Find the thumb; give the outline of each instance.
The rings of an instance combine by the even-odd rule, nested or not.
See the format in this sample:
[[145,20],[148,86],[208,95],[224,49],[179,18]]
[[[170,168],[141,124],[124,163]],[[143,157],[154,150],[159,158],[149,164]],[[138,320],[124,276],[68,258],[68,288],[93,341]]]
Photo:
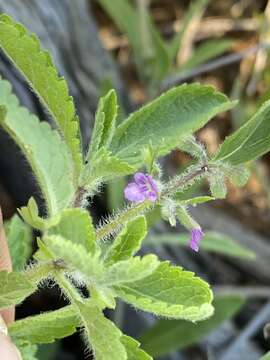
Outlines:
[[[0,270],[4,270],[11,271],[12,269],[12,265],[8,247],[7,240],[5,234],[2,216],[1,207],[0,210]],[[2,314],[5,320],[8,324],[12,322],[14,319],[15,311],[14,307],[11,307],[0,312],[0,316]]]
[[7,242],[4,229],[2,214],[1,207],[0,209],[0,253],[0,269],[10,271],[12,270],[12,265]]
[[22,358],[18,350],[14,344],[11,341],[7,334],[7,329],[6,325],[0,314],[0,349],[1,359],[10,360],[22,360]]

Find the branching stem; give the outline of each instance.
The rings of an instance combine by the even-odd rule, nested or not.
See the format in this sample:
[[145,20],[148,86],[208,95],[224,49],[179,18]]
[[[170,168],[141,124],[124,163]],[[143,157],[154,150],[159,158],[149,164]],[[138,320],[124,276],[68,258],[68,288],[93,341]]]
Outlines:
[[[126,223],[130,220],[141,214],[145,213],[149,211],[154,207],[155,203],[147,200],[141,203],[132,205],[132,206],[127,208],[116,216],[109,222],[98,228],[96,234],[97,240],[103,239],[116,232]],[[200,178],[209,171],[209,165],[205,165],[198,168],[194,169],[194,171],[187,174],[179,178],[176,178],[172,180],[160,195],[160,199],[167,197],[174,194],[178,189],[180,190],[192,184],[196,179]]]
[[153,206],[153,202],[148,201],[144,201],[144,202],[134,205],[131,206],[127,208],[116,216],[113,220],[109,222],[97,229],[96,236],[97,240],[99,240],[105,238],[111,234],[117,231],[120,227],[131,219],[145,212],[150,210]]

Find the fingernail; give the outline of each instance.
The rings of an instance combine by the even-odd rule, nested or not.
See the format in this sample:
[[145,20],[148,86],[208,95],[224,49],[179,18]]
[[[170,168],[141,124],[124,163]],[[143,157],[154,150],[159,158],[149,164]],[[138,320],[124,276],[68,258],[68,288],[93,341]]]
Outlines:
[[20,352],[17,348],[15,348],[17,356],[18,356],[18,360],[23,360],[22,357],[22,356]]
[[7,337],[8,333],[8,330],[6,324],[1,315],[0,316],[0,332],[6,335]]

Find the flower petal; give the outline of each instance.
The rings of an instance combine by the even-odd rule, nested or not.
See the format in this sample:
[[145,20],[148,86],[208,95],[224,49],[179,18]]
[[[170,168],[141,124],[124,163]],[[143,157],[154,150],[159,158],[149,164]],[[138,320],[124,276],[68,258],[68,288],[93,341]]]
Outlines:
[[148,180],[148,182],[150,185],[152,190],[156,195],[156,200],[158,196],[158,189],[156,181],[153,179],[151,175],[146,175]]
[[190,247],[191,249],[197,252],[199,251],[199,243],[202,238],[203,238],[204,234],[200,228],[194,228],[191,230],[191,234]]
[[124,191],[124,195],[127,200],[137,202],[141,202],[145,200],[145,196],[144,193],[142,193],[139,187],[136,183],[129,183],[126,187]]
[[134,177],[135,183],[139,185],[144,185],[148,183],[148,179],[146,175],[143,173],[139,172],[135,174]]
[[146,198],[147,199],[153,202],[155,202],[157,200],[157,196],[156,192],[152,191],[148,191],[145,196]]

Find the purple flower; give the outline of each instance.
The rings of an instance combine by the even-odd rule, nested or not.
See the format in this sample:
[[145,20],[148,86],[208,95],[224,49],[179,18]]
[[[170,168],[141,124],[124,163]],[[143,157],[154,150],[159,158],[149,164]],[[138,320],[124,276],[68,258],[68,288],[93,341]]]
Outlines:
[[157,200],[158,196],[158,190],[157,185],[155,181],[152,177],[151,175],[142,173],[136,173],[134,176],[134,182],[129,183],[126,187],[124,191],[125,198],[128,200],[135,202],[142,202],[147,199],[153,202]]
[[203,238],[204,234],[201,229],[202,228],[193,228],[191,231],[191,236],[190,245],[191,249],[197,252],[199,251],[199,243],[202,238]]

